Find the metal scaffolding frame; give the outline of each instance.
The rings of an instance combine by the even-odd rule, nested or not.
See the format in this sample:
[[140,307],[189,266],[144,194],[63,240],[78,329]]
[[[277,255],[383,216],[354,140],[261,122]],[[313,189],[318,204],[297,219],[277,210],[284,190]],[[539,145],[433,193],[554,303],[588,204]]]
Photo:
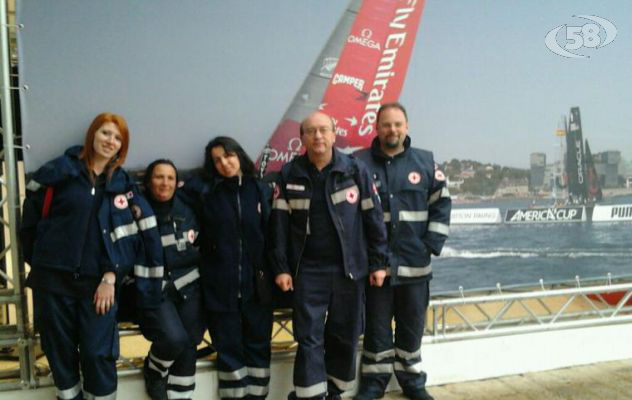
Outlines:
[[3,390],[31,387],[36,384],[34,370],[34,349],[31,330],[28,323],[28,314],[26,294],[23,288],[25,273],[24,265],[19,251],[18,232],[20,217],[20,211],[16,157],[14,139],[14,128],[13,91],[20,88],[12,86],[10,71],[11,65],[9,32],[19,27],[9,24],[8,13],[8,1],[2,0],[0,6],[0,102],[2,118],[2,134],[3,146],[0,156],[2,163],[2,193],[0,201],[2,208],[0,220],[6,234],[0,254],[6,268],[6,273],[1,271],[2,277],[6,284],[0,290],[0,302],[11,314],[7,324],[0,326],[0,345],[12,348],[18,356],[19,366],[15,371],[4,371],[2,375],[8,377],[0,385]]

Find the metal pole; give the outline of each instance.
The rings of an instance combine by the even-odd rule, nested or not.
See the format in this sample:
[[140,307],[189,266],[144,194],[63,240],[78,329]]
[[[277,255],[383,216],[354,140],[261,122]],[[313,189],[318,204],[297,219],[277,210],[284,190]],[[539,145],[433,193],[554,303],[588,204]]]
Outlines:
[[7,4],[6,0],[0,0],[0,63],[0,104],[2,112],[2,120],[6,184],[8,208],[10,251],[14,282],[13,288],[15,296],[19,296],[19,300],[15,303],[17,332],[20,337],[27,342],[18,347],[20,358],[21,379],[24,386],[30,385],[33,381],[31,374],[31,360],[29,356],[29,348],[32,344],[28,337],[27,326],[26,297],[23,290],[24,274],[23,262],[20,257],[17,234],[19,226],[20,211],[19,206],[19,196],[17,184],[17,177],[14,148],[13,114],[11,92],[9,42],[8,27]]

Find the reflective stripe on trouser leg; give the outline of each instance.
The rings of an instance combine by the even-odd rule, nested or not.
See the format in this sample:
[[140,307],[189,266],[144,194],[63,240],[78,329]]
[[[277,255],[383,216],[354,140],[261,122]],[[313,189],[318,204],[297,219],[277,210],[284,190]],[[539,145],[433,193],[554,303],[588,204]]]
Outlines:
[[168,399],[192,399],[195,387],[195,374],[196,366],[195,366],[197,351],[195,345],[191,345],[182,351],[169,370],[169,375],[167,381],[167,395]]
[[332,394],[338,394],[355,388],[356,366],[356,356],[358,341],[363,327],[364,301],[365,284],[363,280],[358,282],[348,279],[339,273],[333,276],[333,292],[331,302],[327,316],[325,331],[325,360],[328,377],[328,392]]
[[232,312],[211,312],[207,313],[209,332],[211,336],[213,344],[217,351],[217,365],[219,385],[219,395],[221,399],[240,399],[244,398],[248,395],[247,386],[247,379],[248,373],[243,354],[243,329],[241,321],[241,315],[239,311]]
[[408,393],[414,393],[424,387],[426,382],[426,373],[422,370],[421,353],[421,343],[424,327],[426,313],[429,297],[429,282],[416,283],[398,286],[394,288],[395,314],[396,329],[395,334],[395,356],[394,371],[398,381],[403,390]]
[[324,324],[332,289],[330,274],[326,266],[319,268],[301,264],[300,269],[301,273],[297,276],[294,282],[293,311],[293,330],[295,339],[298,344],[294,366],[293,379],[297,398],[323,397],[327,391],[327,375],[325,364],[324,334],[325,328]]
[[34,317],[36,327],[40,332],[42,348],[48,359],[57,391],[57,398],[65,400],[73,400],[81,398],[81,389],[79,367],[78,338],[78,323],[76,309],[79,300],[74,298],[56,294],[34,288],[33,293]]
[[245,362],[247,366],[248,383],[247,387],[248,391],[249,399],[265,398],[269,392],[270,370],[270,364],[272,320],[272,309],[261,305],[254,301],[247,301],[242,304],[242,320],[244,331],[244,350]]
[[394,299],[393,289],[390,285],[390,278],[387,278],[382,287],[366,286],[366,309],[371,311],[366,313],[366,322],[362,356],[360,392],[370,397],[381,397],[385,391],[393,371],[393,363],[395,359],[395,351],[393,345],[393,337],[392,326]]

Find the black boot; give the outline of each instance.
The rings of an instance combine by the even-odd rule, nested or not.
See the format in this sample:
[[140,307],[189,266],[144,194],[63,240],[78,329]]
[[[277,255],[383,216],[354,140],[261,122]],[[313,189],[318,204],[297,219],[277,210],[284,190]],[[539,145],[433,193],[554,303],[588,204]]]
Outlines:
[[415,400],[434,400],[434,398],[427,392],[425,388],[420,388],[422,389],[417,390],[414,392],[404,392],[404,394],[408,399]]
[[144,363],[143,369],[143,373],[145,384],[146,391],[149,397],[153,400],[167,400],[167,379],[160,377],[159,373],[155,371],[150,370],[148,363],[149,363],[149,357],[146,357]]

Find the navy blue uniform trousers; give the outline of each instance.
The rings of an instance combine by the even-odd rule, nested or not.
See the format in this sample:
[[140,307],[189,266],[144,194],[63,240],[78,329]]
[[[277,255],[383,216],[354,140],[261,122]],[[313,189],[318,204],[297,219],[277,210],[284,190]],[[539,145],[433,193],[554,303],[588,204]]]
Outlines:
[[201,340],[205,329],[202,312],[201,296],[198,283],[195,283],[185,289],[187,294],[185,299],[171,287],[168,288],[159,308],[144,311],[141,317],[141,330],[144,336],[152,342],[149,354],[149,373],[153,374],[155,378],[167,378],[167,398],[188,399],[192,398],[195,386],[195,379],[197,347]]
[[258,303],[254,298],[244,301],[239,301],[239,311],[217,311],[207,310],[208,327],[212,342],[217,351],[217,363],[219,382],[219,394],[221,399],[264,399],[267,395],[269,390],[272,319],[272,309]]
[[[119,355],[119,341],[116,317],[117,303],[113,305],[107,314],[101,316],[96,313],[92,298],[78,298],[35,289],[33,293],[35,324],[40,333],[42,348],[48,359],[57,391],[57,398],[65,400],[91,399],[102,395],[104,399],[115,398],[117,386],[116,360]],[[80,367],[84,385],[82,390],[80,379]]]
[[301,399],[322,398],[326,393],[337,394],[353,388],[356,368],[356,350],[363,323],[364,297],[364,281],[355,281],[346,277],[342,265],[315,265],[301,264],[294,282],[293,332],[298,345],[294,369],[294,384],[297,397]]
[[[364,338],[364,349],[362,357],[362,385],[361,390],[363,394],[371,394],[377,398],[382,397],[393,371],[404,393],[415,393],[425,386],[426,374],[421,369],[421,343],[425,322],[425,317],[429,299],[429,281],[395,286],[391,286],[388,278],[382,287],[368,287],[366,303],[367,317]],[[393,336],[392,321],[394,317],[396,326],[394,341]]]

